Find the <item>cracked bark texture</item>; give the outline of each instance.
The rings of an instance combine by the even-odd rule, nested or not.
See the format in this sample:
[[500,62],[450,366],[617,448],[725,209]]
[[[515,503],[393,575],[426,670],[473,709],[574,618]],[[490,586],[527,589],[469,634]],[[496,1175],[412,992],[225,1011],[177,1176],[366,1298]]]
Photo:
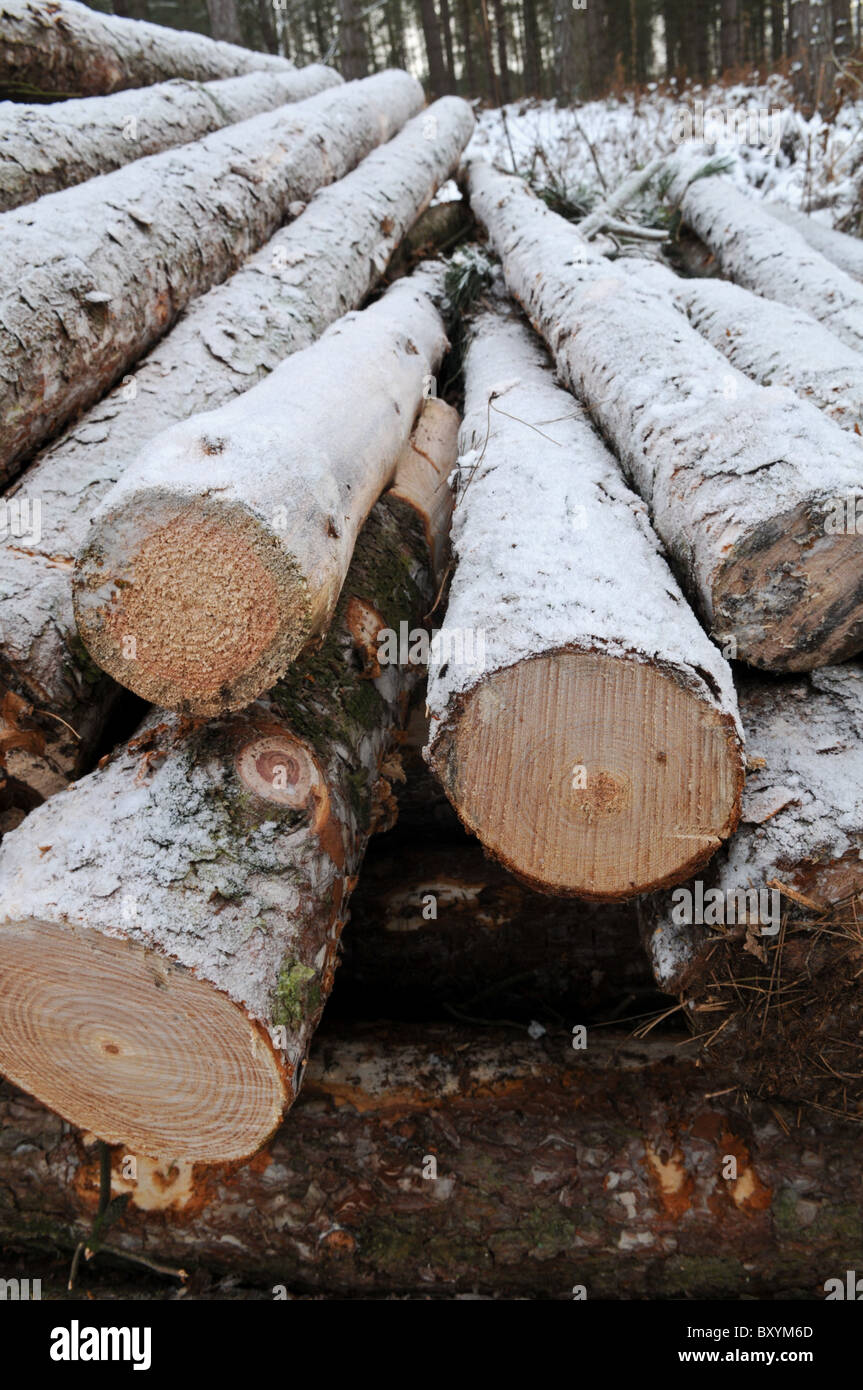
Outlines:
[[765,386],[785,386],[810,401],[845,429],[859,437],[863,431],[863,357],[806,312],[767,300],[731,282],[718,279],[694,279],[678,276],[660,262],[621,258],[617,263],[640,282],[671,298],[687,315],[691,325],[744,374]]
[[0,478],[9,479],[16,463],[100,395],[170,327],[187,302],[227,277],[281,225],[294,202],[307,199],[322,185],[339,179],[377,145],[389,139],[422,104],[422,87],[405,73],[394,70],[323,92],[298,105],[288,106],[216,132],[195,143],[154,155],[1,216],[4,251],[0,292]]
[[[210,1162],[246,1157],[266,1139],[296,1092],[307,1049],[332,984],[341,929],[368,838],[392,814],[389,755],[419,671],[414,666],[374,662],[376,627],[416,623],[426,611],[436,588],[422,512],[394,494],[379,502],[362,531],[332,629],[314,656],[287,672],[267,696],[236,716],[202,725],[152,713],[137,737],[93,773],[39,807],[2,842],[0,908],[0,1069],[76,1123],[151,1156],[169,1155]],[[457,416],[440,461],[453,466]],[[51,1046],[40,1045],[49,1013]]]
[[[456,164],[474,126],[470,107],[458,98],[445,98],[408,122],[402,130],[338,182],[318,192],[301,215],[281,230],[226,281],[192,303],[172,330],[135,369],[134,377],[101,401],[38,458],[12,491],[25,513],[34,498],[41,500],[41,537],[8,535],[0,547],[0,680],[35,705],[71,723],[80,738],[71,740],[55,719],[43,718],[39,726],[48,743],[48,762],[21,751],[9,754],[10,769],[25,783],[52,789],[61,783],[50,762],[85,770],[102,723],[106,703],[118,690],[88,658],[75,628],[70,583],[74,555],[86,539],[91,513],[136,454],[165,426],[235,398],[262,378],[286,356],[310,345],[331,322],[358,304],[379,279],[401,238]],[[435,116],[435,136],[430,140],[427,116]]]
[[773,684],[751,677],[739,684],[739,701],[747,740],[748,770],[740,829],[703,875],[703,893],[718,889],[727,904],[736,892],[780,886],[783,924],[772,916],[770,899],[764,899],[765,917],[753,898],[709,924],[694,923],[685,902],[666,892],[644,900],[640,906],[643,937],[658,987],[682,1000],[687,1019],[714,1057],[754,1090],[806,1103],[815,1101],[860,1116],[863,1110],[859,1063],[859,1041],[863,1004],[860,981],[863,947],[858,918],[863,890],[863,670],[857,662],[812,673],[807,679]]
[[178,78],[149,88],[52,104],[0,104],[0,213],[178,145],[185,145],[215,131],[290,102],[299,101],[341,83],[341,77],[332,69],[318,63],[296,71],[255,73],[204,84]]
[[213,40],[202,35],[100,13],[74,0],[2,0],[0,7],[0,96],[17,99],[98,96],[124,89],[145,87],[172,78],[206,81],[258,71],[285,71],[294,66],[285,59]]
[[[507,283],[549,345],[563,379],[593,415],[650,511],[651,519],[683,583],[726,653],[759,667],[780,671],[806,670],[850,656],[863,645],[863,538],[854,532],[828,533],[835,502],[859,486],[860,466],[858,444],[816,408],[783,388],[758,386],[733,367],[685,321],[680,312],[604,261],[566,221],[549,210],[523,183],[476,160],[468,168],[471,202],[502,260]],[[703,179],[693,189],[719,182]]]
[[[603,1031],[589,1034],[586,1051],[574,1051],[567,1029],[535,1042],[514,1031],[376,1024],[319,1033],[299,1101],[269,1147],[239,1171],[138,1162],[136,1183],[122,1177],[123,1151],[112,1153],[112,1190],[130,1201],[106,1239],[110,1246],[194,1272],[232,1274],[268,1289],[364,1297],[451,1297],[457,1293],[572,1301],[580,1285],[588,1299],[823,1298],[825,1281],[855,1267],[863,1235],[858,1130],[820,1112],[806,1115],[715,1094],[728,1080],[697,1066],[676,1035],[637,1042]],[[9,1251],[68,1250],[88,1233],[98,1201],[98,1155],[84,1139],[19,1091],[1,1086],[3,1175],[0,1184],[0,1235]]]
[[863,345],[863,286],[817,250],[790,223],[780,224],[763,204],[747,196],[728,179],[720,176],[693,178],[695,167],[689,157],[680,157],[668,164],[672,177],[668,192],[669,199],[680,207],[682,218],[712,251],[723,276],[759,294],[811,314],[851,347],[860,350]]

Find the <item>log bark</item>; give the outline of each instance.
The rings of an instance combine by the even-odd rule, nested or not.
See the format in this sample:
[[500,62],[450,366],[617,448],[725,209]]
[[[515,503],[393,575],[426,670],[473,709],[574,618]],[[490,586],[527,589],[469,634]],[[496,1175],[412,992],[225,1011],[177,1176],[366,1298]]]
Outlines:
[[623,1015],[642,1015],[655,997],[655,987],[638,936],[635,904],[605,905],[537,895],[489,859],[477,842],[464,838],[454,842],[432,841],[428,823],[422,836],[403,833],[401,815],[395,829],[371,847],[351,903],[350,925],[341,938],[342,958],[329,1010],[362,1018],[455,1018],[477,1020],[524,1019],[555,1028],[564,1009],[584,1022]]
[[[201,726],[153,714],[137,737],[102,767],[38,809],[2,842],[0,917],[0,1070],[72,1121],[144,1154],[211,1162],[245,1158],[266,1141],[296,1092],[309,1043],[331,985],[346,907],[369,835],[390,816],[389,753],[417,673],[410,665],[379,667],[373,657],[379,627],[420,619],[437,587],[427,543],[428,498],[409,503],[398,492],[378,505],[362,533],[333,628],[314,658],[288,672],[265,698],[232,718]],[[457,415],[435,399],[423,414],[427,483],[455,462]],[[429,419],[438,430],[429,448]]]
[[541,891],[615,901],[678,880],[710,857],[736,824],[744,775],[731,671],[702,630],[678,588],[647,522],[646,508],[624,484],[615,461],[563,390],[554,384],[551,365],[525,325],[502,312],[485,312],[472,325],[467,359],[465,419],[460,438],[461,479],[453,530],[455,567],[446,615],[429,656],[430,739],[426,755],[465,825],[504,866]]
[[316,63],[299,71],[255,73],[206,84],[177,79],[140,91],[120,92],[108,97],[87,98],[54,104],[8,105],[0,108],[0,213],[121,167],[137,159],[202,138],[215,131],[290,102],[302,100],[342,82],[335,70]]
[[[3,215],[4,258],[0,283],[0,478],[9,478],[15,463],[37,447],[75,413],[93,402],[163,334],[191,299],[225,278],[285,221],[291,205],[347,173],[365,154],[395,133],[422,104],[421,86],[405,73],[388,72],[355,84],[348,84],[212,134],[191,145],[158,154]],[[218,187],[218,198],[201,198],[200,189]]]
[[752,679],[740,687],[740,705],[747,737],[748,775],[740,830],[702,879],[681,893],[646,899],[641,912],[645,938],[658,986],[681,999],[686,1017],[713,1058],[734,1070],[738,1085],[760,1093],[863,1115],[863,1088],[860,1083],[859,1042],[863,1016],[859,915],[863,900],[863,809],[859,798],[863,775],[863,669],[855,663],[814,672],[808,679],[778,685]]
[[[43,755],[19,746],[7,755],[11,773],[43,795],[63,784],[63,776],[86,771],[107,710],[118,689],[88,658],[75,628],[69,579],[74,555],[86,539],[91,512],[141,448],[168,424],[235,399],[291,353],[307,347],[341,314],[356,307],[378,280],[392,254],[438,186],[452,171],[474,125],[468,105],[450,97],[408,122],[402,131],[338,182],[320,191],[299,218],[281,230],[225,283],[192,303],[182,318],[121,387],[98,404],[27,471],[10,501],[17,504],[18,535],[8,534],[0,549],[0,682],[45,714],[34,723],[47,746]],[[21,523],[33,520],[36,500],[40,505],[39,527]],[[428,139],[427,117],[434,116],[436,137]]]
[[693,178],[694,171],[705,162],[680,155],[668,163],[673,176],[668,191],[671,201],[679,205],[683,219],[712,250],[723,276],[763,296],[808,312],[855,350],[863,348],[863,286],[813,248],[794,227],[784,224],[780,232],[776,218],[765,206],[737,189],[730,179],[719,176]]
[[430,264],[396,283],[375,305],[332,326],[315,345],[291,356],[263,381],[230,404],[177,424],[156,438],[128,469],[91,518],[90,533],[73,576],[73,600],[79,633],[92,658],[115,679],[152,703],[194,715],[213,715],[241,708],[268,688],[310,642],[327,632],[361,526],[392,475],[447,345],[443,322],[433,300],[443,289],[440,268]]
[[[130,1201],[105,1238],[110,1247],[202,1274],[239,1276],[275,1296],[308,1293],[452,1298],[454,1294],[561,1299],[823,1298],[825,1279],[859,1267],[861,1186],[858,1129],[822,1113],[785,1118],[761,1103],[743,1108],[685,1054],[678,1036],[641,1042],[590,1033],[586,1051],[573,1051],[567,1031],[535,1041],[516,1034],[455,1027],[396,1028],[380,1025],[320,1035],[299,1102],[267,1151],[237,1171],[138,1160],[136,1182],[123,1177],[123,1151],[112,1154],[112,1191]],[[67,1249],[90,1232],[98,1198],[99,1158],[93,1147],[26,1096],[5,1084],[1,1089],[3,1164],[0,1186],[0,1233],[9,1250]]]
[[130,88],[141,88],[172,78],[207,81],[258,71],[284,71],[292,66],[287,60],[210,39],[202,35],[100,13],[74,0],[4,0],[0,9],[0,97],[20,100],[96,96]]
[[532,196],[524,184],[475,160],[469,167],[471,202],[502,260],[508,285],[548,341],[564,380],[613,443],[630,480],[649,506],[651,519],[683,583],[726,652],[753,665],[779,671],[805,670],[850,656],[863,645],[863,540],[855,534],[828,535],[824,529],[836,498],[853,490],[860,475],[856,443],[810,404],[776,388],[768,390],[749,381],[685,323],[671,304],[664,306],[591,250],[577,230]]
[[801,235],[808,245],[857,281],[863,280],[863,244],[858,238],[830,228],[816,219],[788,205],[772,201],[764,201],[761,205],[770,215],[784,225],[792,228]]
[[859,437],[863,432],[863,358],[807,313],[761,297],[728,281],[691,279],[677,276],[661,263],[623,258],[617,263],[647,286],[654,286],[660,296],[670,296],[687,315],[691,325],[743,373],[764,386],[779,386],[791,389],[814,404],[840,425]]

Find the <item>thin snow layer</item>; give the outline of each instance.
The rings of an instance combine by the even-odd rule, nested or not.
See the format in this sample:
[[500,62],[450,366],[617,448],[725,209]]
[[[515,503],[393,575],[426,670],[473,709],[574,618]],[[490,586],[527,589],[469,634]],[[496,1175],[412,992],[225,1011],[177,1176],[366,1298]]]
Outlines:
[[863,424],[863,357],[833,334],[808,313],[761,297],[742,287],[723,280],[682,278],[656,260],[621,258],[616,264],[647,286],[654,286],[661,295],[670,295],[687,314],[690,324],[738,369],[762,385],[786,386],[822,409],[843,428],[852,432],[857,444]]
[[748,288],[773,299],[807,311],[857,351],[863,346],[863,285],[811,247],[795,228],[780,223],[723,175],[695,178],[696,169],[704,163],[703,151],[685,151],[669,166],[673,175],[668,192],[672,201],[679,204],[683,218],[710,248],[723,275]]
[[[795,871],[808,865],[827,865],[847,855],[863,856],[863,667],[857,662],[816,670],[806,678],[771,685],[750,677],[739,687],[738,695],[747,743],[747,776],[740,827],[713,862],[717,875],[715,883],[722,891],[766,888],[772,879],[793,884]],[[708,933],[672,920],[672,895],[667,894],[648,947],[659,986],[673,989]]]
[[[661,554],[643,502],[626,487],[616,463],[573,398],[556,384],[544,349],[522,321],[501,310],[479,314],[473,325],[466,365],[466,405],[460,437],[459,487],[452,532],[456,563],[443,633],[483,631],[487,673],[543,652],[570,646],[673,667],[679,679],[717,709],[737,710],[729,667],[700,627]],[[432,742],[454,699],[482,678],[472,664],[452,659],[450,643],[442,639],[440,653],[430,658],[428,695]]]
[[[209,411],[245,392],[291,353],[309,346],[327,325],[358,304],[383,272],[392,253],[434,189],[453,168],[474,127],[470,107],[453,96],[435,103],[337,183],[319,191],[298,218],[282,229],[227,281],[194,301],[170,334],[153,349],[127,381],[95,406],[33,464],[14,489],[20,501],[40,500],[41,535],[7,536],[0,548],[0,643],[10,662],[35,684],[32,695],[59,712],[73,708],[82,693],[74,664],[68,658],[67,643],[75,631],[69,576],[73,557],[86,539],[92,512],[135,456],[158,432],[198,411]],[[435,117],[434,138],[429,138],[428,117]]]
[[857,280],[863,280],[863,243],[857,238],[835,230],[803,212],[783,203],[765,201],[763,206],[770,215],[786,225],[793,227],[812,247]]
[[692,328],[668,298],[610,265],[582,239],[575,227],[548,209],[524,184],[476,160],[469,165],[470,199],[503,263],[507,284],[545,336],[564,379],[613,443],[632,483],[648,504],[655,529],[698,598],[707,624],[713,623],[712,583],[731,546],[758,526],[797,506],[826,511],[859,484],[859,452],[842,429],[784,387],[761,387],[742,374]]
[[[266,1022],[269,1018],[269,999],[285,956],[291,952],[302,934],[304,876],[297,871],[304,857],[321,856],[314,831],[305,826],[290,834],[275,818],[239,831],[243,817],[230,814],[238,783],[230,761],[189,757],[182,741],[153,769],[145,770],[141,753],[121,752],[111,763],[37,808],[22,826],[5,837],[0,848],[0,923],[28,919],[66,922],[131,939],[169,954]],[[35,846],[39,845],[38,865],[34,865]]]

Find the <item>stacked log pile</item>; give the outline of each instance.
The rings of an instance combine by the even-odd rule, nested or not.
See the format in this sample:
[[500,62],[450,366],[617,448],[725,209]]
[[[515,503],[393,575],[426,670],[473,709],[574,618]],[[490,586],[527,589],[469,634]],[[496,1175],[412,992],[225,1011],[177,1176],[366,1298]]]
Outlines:
[[[424,110],[420,85],[399,70],[356,81],[53,0],[2,0],[0,74],[9,157],[0,156],[0,473],[10,483],[0,557],[0,1167],[0,1247],[34,1253],[85,1246],[200,1286],[226,1275],[264,1290],[337,1296],[807,1297],[857,1257],[859,1074],[863,804],[863,400],[855,248],[795,220],[785,263],[767,252],[788,224],[680,157],[669,189],[725,278],[681,279],[657,249],[611,262],[592,239],[652,172],[641,171],[579,228],[550,210],[520,178],[468,158],[461,202],[429,205],[458,166],[474,126],[469,105],[451,96]],[[479,242],[444,265],[440,247],[473,235]]]

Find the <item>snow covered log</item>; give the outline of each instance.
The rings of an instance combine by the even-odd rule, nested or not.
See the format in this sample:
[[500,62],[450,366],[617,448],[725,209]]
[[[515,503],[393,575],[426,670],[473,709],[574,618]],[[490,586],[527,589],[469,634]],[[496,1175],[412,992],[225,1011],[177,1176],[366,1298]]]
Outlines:
[[338,182],[319,191],[302,214],[279,232],[224,283],[192,303],[181,319],[120,388],[98,403],[27,471],[6,503],[13,524],[0,546],[0,682],[45,714],[33,721],[46,744],[44,755],[19,746],[8,754],[9,768],[24,786],[35,786],[42,795],[61,786],[64,776],[86,770],[106,712],[118,688],[88,658],[75,628],[69,579],[74,556],[86,539],[91,512],[141,448],[167,425],[236,398],[290,354],[310,345],[331,322],[357,305],[374,286],[403,235],[456,164],[474,125],[468,104],[451,96],[434,104]]
[[146,157],[111,173],[2,214],[0,228],[4,251],[0,280],[0,479],[10,477],[14,463],[37,447],[75,413],[94,401],[169,328],[188,301],[228,276],[280,226],[294,204],[351,170],[365,154],[394,134],[422,106],[422,87],[404,72],[391,71],[336,88],[216,132],[192,144]]
[[333,615],[361,525],[392,476],[447,345],[443,322],[433,300],[442,287],[442,271],[432,263],[393,285],[372,307],[339,320],[312,346],[291,356],[263,381],[221,409],[192,417],[159,435],[127,470],[97,510],[73,576],[73,599],[79,634],[92,657],[112,677],[152,703],[194,715],[214,715],[242,707],[269,687],[310,642],[324,634]]
[[430,736],[426,755],[464,824],[505,867],[541,891],[615,901],[682,879],[712,856],[737,823],[743,779],[743,761],[731,671],[687,605],[650,529],[645,506],[624,484],[616,462],[565,391],[555,385],[550,362],[527,327],[505,311],[481,313],[469,329],[465,414],[460,440],[460,486],[453,519],[454,570],[447,612],[429,656]]
[[362,1018],[469,1017],[479,1019],[519,1018],[552,1027],[563,1010],[574,1020],[644,1014],[646,998],[654,999],[656,991],[639,938],[635,904],[597,904],[536,894],[488,858],[477,841],[463,837],[456,841],[431,840],[428,825],[422,835],[403,832],[401,814],[394,831],[371,846],[351,903],[350,923],[341,940],[342,959],[330,1008]]
[[844,428],[860,436],[863,431],[863,357],[804,311],[770,301],[726,280],[682,278],[657,261],[623,257],[617,264],[645,284],[654,286],[660,295],[670,295],[687,314],[690,323],[739,370],[764,386],[785,386],[811,401]]
[[811,314],[850,346],[859,351],[863,346],[863,286],[813,247],[791,224],[780,224],[763,203],[747,196],[726,176],[692,177],[703,162],[684,155],[669,162],[670,181],[667,197],[679,207],[683,219],[712,251],[723,276],[757,293]]
[[863,242],[857,237],[830,228],[815,218],[786,204],[765,200],[761,205],[774,218],[797,231],[810,246],[856,280],[863,280]]
[[391,817],[390,761],[394,733],[403,722],[417,667],[375,660],[378,630],[421,621],[438,587],[427,543],[428,499],[455,463],[458,419],[451,407],[432,399],[424,410],[425,498],[418,495],[413,444],[407,445],[413,503],[400,490],[379,502],[362,532],[333,626],[315,655],[287,672],[266,697],[238,714],[206,725],[153,713],[133,740],[91,774],[37,808],[0,846],[0,1071],[76,1124],[143,1154],[209,1162],[238,1160],[254,1152],[272,1132],[298,1088],[306,1051],[330,988],[347,904],[369,835]]
[[772,685],[752,677],[739,686],[739,700],[746,734],[748,771],[740,828],[700,881],[644,901],[642,916],[645,939],[658,987],[681,998],[689,1022],[717,1059],[734,1067],[741,1084],[787,1099],[863,1107],[859,1059],[860,1032],[863,1027],[863,945],[859,923],[863,897],[863,671],[858,662],[814,672],[806,679]]
[[8,103],[0,105],[0,213],[126,165],[132,161],[195,140],[224,127],[341,84],[341,78],[333,69],[317,63],[297,71],[291,70],[255,73],[206,84],[177,79],[146,89],[56,103],[23,105]]
[[97,96],[128,88],[141,88],[172,78],[205,81],[260,71],[284,71],[294,66],[285,59],[214,40],[199,34],[101,13],[75,0],[2,0],[0,7],[0,96],[23,100]]
[[[111,1153],[112,1192],[128,1196],[128,1206],[104,1235],[105,1247],[188,1271],[191,1297],[213,1277],[232,1275],[260,1287],[265,1298],[314,1293],[370,1298],[472,1296],[610,1299],[824,1298],[826,1279],[859,1267],[859,1129],[825,1113],[788,1111],[716,1092],[729,1083],[697,1066],[677,1035],[638,1042],[597,1029],[581,1052],[572,1048],[568,1028],[536,1041],[516,1032],[454,1026],[325,1028],[319,1036],[298,1102],[264,1154],[236,1170],[138,1159],[134,1179],[124,1150]],[[97,1206],[100,1164],[96,1146],[6,1083],[0,1087],[3,1163],[0,1172],[0,1239],[7,1250],[56,1252],[88,1238]],[[81,1266],[82,1294],[104,1264],[99,1258]]]
[[860,488],[858,444],[814,406],[785,390],[758,386],[734,368],[686,322],[680,313],[592,251],[573,226],[552,212],[520,181],[476,160],[469,165],[470,200],[502,260],[508,285],[548,342],[563,378],[612,442],[630,480],[649,506],[651,519],[687,591],[697,603],[706,625],[727,653],[753,665],[777,671],[805,670],[847,657],[863,647],[863,534],[831,530],[838,500]]

